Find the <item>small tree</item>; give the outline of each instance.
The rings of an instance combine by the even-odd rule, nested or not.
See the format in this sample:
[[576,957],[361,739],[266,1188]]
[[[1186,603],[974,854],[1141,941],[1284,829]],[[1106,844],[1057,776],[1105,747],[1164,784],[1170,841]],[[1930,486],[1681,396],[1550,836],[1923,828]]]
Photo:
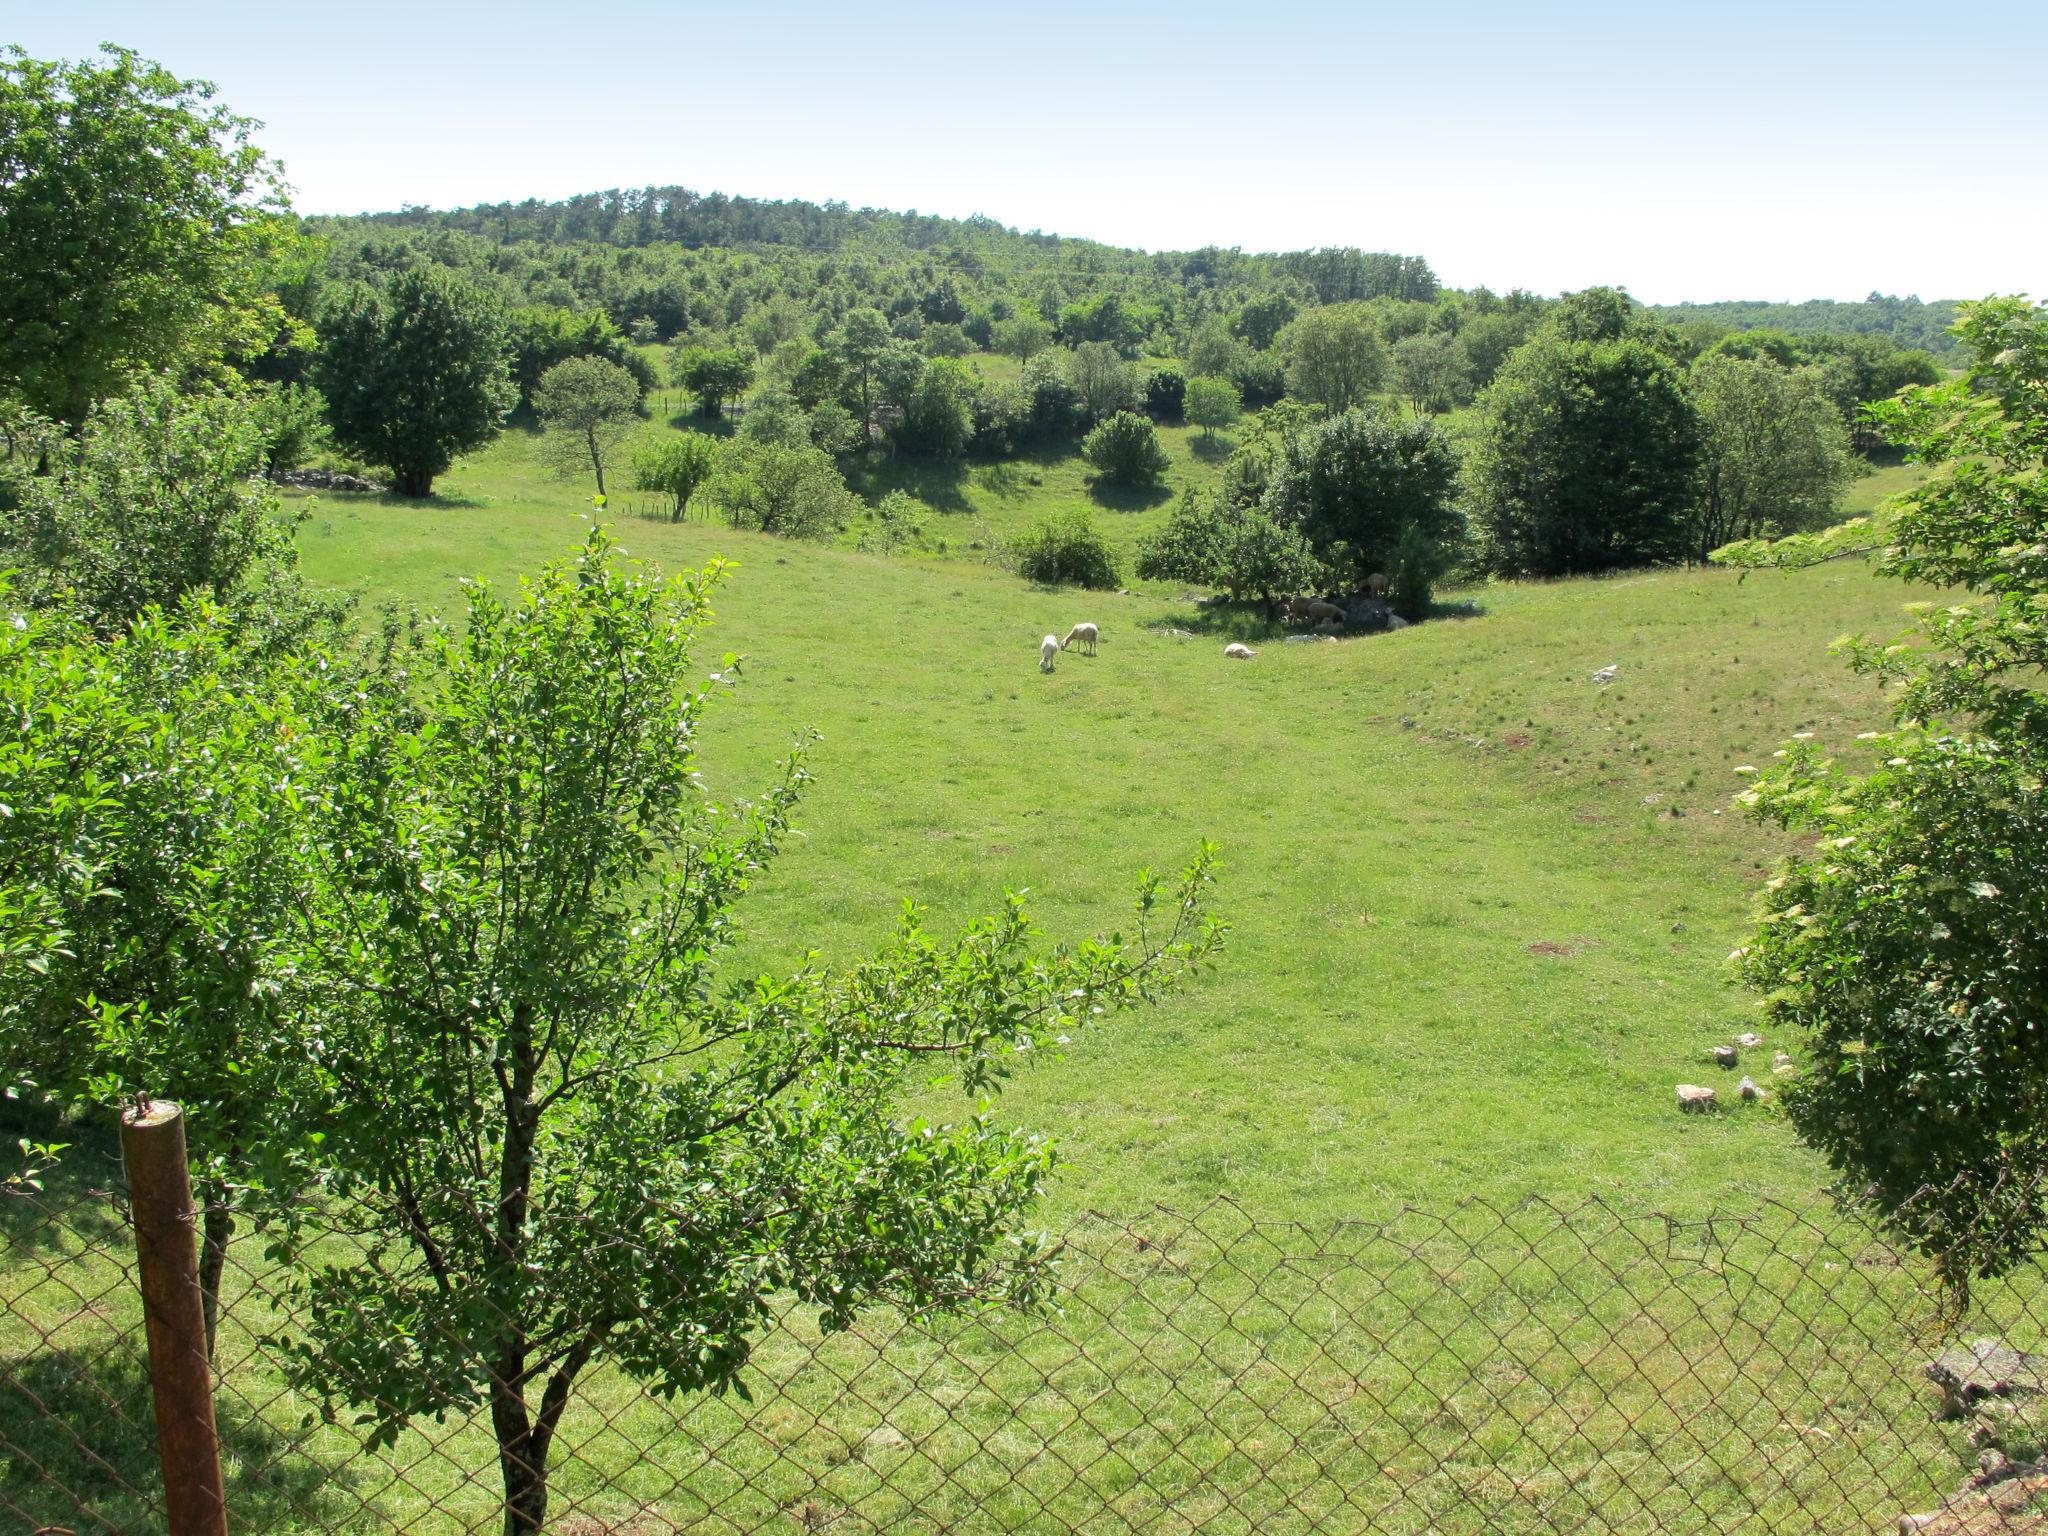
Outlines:
[[1100,532],[1084,512],[1074,509],[1052,515],[1012,542],[1010,552],[1018,573],[1028,580],[1052,586],[1071,584],[1098,590],[1114,589],[1120,582],[1114,558]]
[[1079,402],[1084,424],[1098,423],[1117,412],[1130,409],[1137,402],[1138,384],[1134,370],[1118,354],[1110,343],[1103,341],[1085,341],[1066,357],[1066,376]]
[[[1966,1295],[1969,1280],[2033,1260],[2048,1219],[2048,1143],[2041,1108],[2048,1084],[2048,705],[2039,685],[2048,664],[2048,577],[2041,558],[2048,518],[2048,314],[2016,297],[1967,306],[1957,328],[1977,358],[1970,380],[1912,390],[1876,412],[1889,435],[1936,471],[1896,502],[1880,564],[1901,579],[1957,589],[1955,603],[1919,606],[1916,632],[1896,643],[1849,643],[1851,666],[1894,685],[1894,727],[1871,744],[1877,769],[1860,777],[1810,743],[1795,741],[1742,798],[1757,815],[1799,831],[1803,846],[1759,897],[1756,930],[1736,955],[1744,977],[1761,992],[1765,1017],[1802,1035],[1808,1060],[1784,1095],[1794,1127],[1905,1238],[1938,1258],[1943,1276]],[[1725,557],[1745,565],[1825,557],[1827,541],[1795,536],[1784,550],[1738,546]]]
[[1158,368],[1147,376],[1144,388],[1144,409],[1154,420],[1171,422],[1181,420],[1184,413],[1187,378],[1178,368]]
[[1129,411],[1118,411],[1089,433],[1083,444],[1083,454],[1089,464],[1109,483],[1130,486],[1155,484],[1170,466],[1170,459],[1159,442],[1156,429],[1150,420]]
[[627,370],[601,357],[577,356],[558,364],[542,375],[533,392],[536,412],[547,431],[542,443],[543,454],[558,472],[566,476],[593,472],[598,496],[605,495],[605,470],[637,422],[640,393],[637,382]]
[[1216,495],[1189,490],[1163,527],[1140,545],[1136,572],[1141,578],[1190,582],[1227,589],[1234,601],[1256,596],[1270,614],[1276,612],[1279,598],[1316,586],[1327,573],[1296,531],[1281,527],[1259,507],[1235,505]]
[[600,531],[575,561],[549,567],[510,601],[472,586],[467,634],[440,638],[423,688],[394,679],[351,708],[329,798],[325,984],[338,1031],[323,1054],[339,1104],[328,1141],[342,1193],[374,1225],[381,1261],[306,1270],[306,1385],[365,1409],[385,1438],[420,1417],[486,1408],[499,1446],[506,1536],[545,1529],[553,1437],[583,1373],[605,1360],[664,1394],[736,1387],[777,1295],[811,1306],[829,1331],[885,1300],[926,1312],[1041,1295],[1041,1249],[1013,1229],[1053,1164],[1044,1141],[996,1126],[982,1107],[954,1126],[903,1113],[903,1087],[946,1061],[966,1094],[984,1097],[1076,1020],[1150,996],[1209,954],[1219,935],[1200,915],[1207,856],[1170,892],[1148,877],[1135,935],[1032,956],[1020,902],[941,945],[907,912],[895,940],[873,958],[834,975],[815,966],[723,990],[714,985],[734,906],[777,852],[806,774],[793,758],[756,801],[712,801],[695,770],[706,697],[696,651],[720,568],[666,582],[619,563]]
[[1024,362],[1053,345],[1052,328],[1035,313],[1022,313],[997,323],[993,331],[993,350]]
[[711,419],[721,416],[725,404],[744,395],[753,381],[754,361],[748,354],[736,348],[709,348],[693,346],[679,349],[675,357],[672,376],[675,383],[697,397],[701,414]]
[[263,477],[275,481],[286,472],[299,468],[327,442],[326,403],[315,389],[297,384],[260,386],[253,398],[252,413],[263,444]]
[[1386,370],[1386,349],[1367,307],[1356,302],[1321,306],[1304,312],[1290,326],[1284,340],[1288,392],[1297,399],[1341,412],[1363,403],[1383,382]]
[[635,488],[671,497],[671,520],[678,522],[684,518],[691,498],[715,474],[718,452],[712,440],[696,432],[668,434],[642,446],[635,454],[632,461]]
[[1201,427],[1204,439],[1209,439],[1215,430],[1228,428],[1236,422],[1241,407],[1238,388],[1225,377],[1196,377],[1188,381],[1184,409],[1188,423]]
[[495,437],[517,397],[509,372],[510,344],[503,308],[494,297],[446,267],[427,264],[399,274],[387,289],[353,286],[321,322],[322,351],[315,371],[338,442],[373,463],[389,466],[398,494],[424,498],[457,454],[478,448]]
[[894,339],[885,317],[874,308],[860,308],[849,312],[831,341],[832,351],[855,390],[860,412],[863,445],[872,444],[874,367],[876,363],[890,348]]
[[1459,338],[1447,332],[1429,331],[1404,337],[1390,348],[1394,374],[1402,393],[1417,414],[1449,412],[1465,390],[1469,369]]

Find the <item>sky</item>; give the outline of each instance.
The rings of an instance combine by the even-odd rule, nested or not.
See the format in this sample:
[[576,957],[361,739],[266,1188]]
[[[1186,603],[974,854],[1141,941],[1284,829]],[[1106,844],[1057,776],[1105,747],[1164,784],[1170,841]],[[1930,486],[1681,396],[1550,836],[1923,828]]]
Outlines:
[[0,0],[0,37],[39,57],[80,57],[111,40],[216,85],[231,108],[265,122],[258,141],[282,162],[302,213],[460,206],[649,184],[966,216],[1148,249],[1346,245],[1426,256],[1445,283],[1553,293],[1608,282],[1648,302],[2048,293],[2048,16],[2015,0],[1830,3],[1303,3],[1299,0],[1021,5],[620,0],[596,4],[366,0],[314,6],[282,0]]

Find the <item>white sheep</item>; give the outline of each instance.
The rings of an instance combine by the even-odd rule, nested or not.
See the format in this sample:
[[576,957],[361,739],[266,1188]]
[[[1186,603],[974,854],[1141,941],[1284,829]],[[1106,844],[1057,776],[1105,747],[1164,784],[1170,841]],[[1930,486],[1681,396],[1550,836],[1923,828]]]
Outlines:
[[1074,625],[1067,636],[1059,643],[1059,649],[1064,650],[1071,644],[1079,642],[1084,654],[1092,656],[1096,654],[1096,644],[1098,637],[1098,626],[1093,623],[1083,622]]
[[1042,673],[1050,673],[1054,671],[1056,655],[1059,649],[1059,643],[1056,636],[1047,633],[1042,640],[1040,669]]
[[1344,617],[1344,610],[1336,605],[1321,599],[1296,599],[1292,605],[1292,615],[1298,621],[1316,620],[1321,621],[1341,621]]
[[1232,642],[1225,647],[1223,653],[1227,658],[1236,659],[1252,659],[1257,653],[1251,648],[1241,643]]

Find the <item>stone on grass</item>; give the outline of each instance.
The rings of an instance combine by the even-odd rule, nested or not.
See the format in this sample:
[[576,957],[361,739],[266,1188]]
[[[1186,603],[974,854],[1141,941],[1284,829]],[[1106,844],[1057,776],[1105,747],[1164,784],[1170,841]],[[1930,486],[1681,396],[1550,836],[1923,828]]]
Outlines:
[[1682,1111],[1701,1112],[1712,1110],[1716,1103],[1717,1096],[1714,1089],[1693,1084],[1678,1084],[1676,1090],[1677,1103]]
[[1737,1050],[1731,1046],[1716,1046],[1711,1048],[1710,1055],[1715,1064],[1726,1070],[1732,1070],[1738,1065],[1739,1057]]
[[1740,1047],[1747,1049],[1754,1049],[1759,1047],[1764,1043],[1761,1036],[1753,1032],[1744,1032],[1736,1037],[1736,1044]]
[[1764,1091],[1759,1088],[1752,1078],[1744,1076],[1737,1085],[1738,1096],[1745,1101],[1756,1101],[1765,1097]]

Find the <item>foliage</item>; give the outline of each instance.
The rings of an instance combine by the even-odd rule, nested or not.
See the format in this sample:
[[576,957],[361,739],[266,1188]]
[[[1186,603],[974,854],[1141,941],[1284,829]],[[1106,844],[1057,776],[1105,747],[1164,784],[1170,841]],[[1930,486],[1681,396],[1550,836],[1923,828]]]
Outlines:
[[182,80],[130,51],[108,46],[97,59],[72,63],[39,61],[13,46],[0,52],[0,316],[0,386],[39,412],[76,427],[97,401],[120,393],[131,373],[178,369],[257,354],[267,346],[284,319],[263,286],[264,263],[292,242],[280,170],[250,140],[256,124],[215,103],[210,83]]
[[1232,321],[1233,334],[1242,339],[1250,351],[1261,352],[1270,349],[1297,313],[1297,305],[1285,292],[1270,292],[1253,296],[1241,306]]
[[637,422],[641,390],[630,372],[603,357],[575,356],[555,365],[541,377],[533,393],[535,411],[546,430],[541,444],[543,455],[559,474],[574,476],[588,471],[594,475],[597,495],[605,495],[605,470]]
[[920,504],[903,490],[889,490],[874,506],[860,528],[857,545],[864,550],[885,555],[894,554],[906,547],[918,547],[924,542],[924,524]]
[[1365,402],[1382,383],[1387,367],[1387,351],[1369,312],[1362,304],[1330,304],[1307,310],[1291,324],[1284,340],[1288,392],[1298,399],[1342,412]]
[[1084,440],[1082,452],[1088,463],[1110,484],[1133,486],[1154,484],[1167,470],[1171,462],[1160,442],[1153,422],[1131,411],[1119,411],[1095,427]]
[[1130,410],[1137,402],[1138,384],[1135,372],[1107,341],[1085,341],[1065,357],[1065,375],[1078,402],[1083,424],[1090,425],[1102,421],[1118,412]]
[[292,524],[261,477],[267,446],[263,423],[247,398],[213,390],[182,390],[164,376],[140,382],[129,396],[95,406],[75,439],[50,431],[45,438],[48,473],[19,478],[16,508],[0,516],[8,562],[19,564],[18,591],[31,602],[71,605],[99,634],[118,634],[153,604],[169,610],[193,592],[233,604],[253,594],[266,567],[292,567]]
[[697,397],[701,414],[710,418],[720,417],[725,404],[744,395],[754,378],[754,360],[738,348],[689,346],[677,349],[672,363],[672,379],[679,386]]
[[955,460],[965,452],[974,429],[973,401],[978,391],[977,379],[965,364],[949,359],[937,359],[919,369],[917,383],[902,404],[902,417],[892,436],[902,452]]
[[1015,315],[997,324],[993,332],[993,350],[1025,362],[1053,345],[1052,328],[1035,314],[1027,312]]
[[1915,631],[1897,643],[1847,642],[1850,665],[1893,686],[1893,728],[1872,743],[1882,766],[1860,777],[1807,742],[1796,740],[1742,798],[1759,814],[1810,839],[1760,897],[1756,932],[1737,955],[1744,977],[1762,992],[1765,1017],[1804,1032],[1809,1064],[1785,1095],[1795,1128],[1909,1240],[1938,1256],[1951,1283],[2031,1260],[2048,1219],[2048,1137],[2039,1108],[2048,1074],[2048,705],[2039,684],[2048,662],[2048,479],[2048,314],[2019,298],[1968,305],[1957,330],[1977,358],[1970,381],[1913,389],[1878,412],[1889,436],[1939,471],[1895,502],[1881,568],[1903,579],[1960,589],[1956,603],[1918,605]]
[[[318,1097],[307,1085],[312,1041],[298,984],[297,914],[311,896],[305,813],[309,767],[319,754],[305,711],[307,669],[298,661],[253,650],[243,630],[198,597],[172,618],[152,607],[121,633],[101,640],[70,616],[40,615],[0,630],[0,702],[8,744],[0,759],[0,890],[29,924],[13,931],[0,967],[0,1081],[30,1081],[64,1103],[102,1109],[143,1096],[167,1097],[183,1105],[203,1216],[202,1277],[210,1343],[234,1207],[274,1203],[303,1183]],[[21,952],[41,935],[41,953]]]
[[1166,367],[1153,370],[1147,377],[1144,386],[1144,409],[1155,421],[1177,422],[1182,419],[1187,385],[1186,376],[1177,368]]
[[[926,936],[912,910],[884,951],[837,974],[816,967],[723,987],[715,965],[732,932],[730,910],[777,852],[806,773],[793,756],[760,799],[725,803],[705,790],[695,751],[709,697],[695,652],[721,568],[668,582],[619,563],[600,532],[575,561],[549,567],[510,601],[473,585],[466,632],[439,637],[420,688],[399,679],[363,693],[340,723],[325,841],[329,947],[320,971],[336,1030],[321,1057],[337,1104],[327,1144],[339,1190],[376,1225],[383,1262],[306,1271],[311,1335],[301,1354],[307,1386],[363,1408],[386,1440],[412,1419],[487,1408],[502,1452],[507,1536],[544,1528],[552,1435],[583,1371],[603,1360],[666,1393],[735,1387],[778,1294],[812,1307],[828,1331],[887,1301],[921,1312],[1041,1298],[1043,1252],[1014,1228],[1055,1161],[1049,1144],[994,1124],[984,1105],[1013,1070],[1093,1012],[1145,1000],[1211,953],[1221,934],[1199,911],[1211,868],[1205,851],[1175,888],[1147,876],[1137,934],[1034,955],[1018,899],[947,945]],[[902,1093],[942,1061],[976,1102],[957,1125],[904,1114]]]
[[863,443],[872,441],[873,415],[872,391],[875,365],[890,348],[891,338],[885,317],[873,307],[862,307],[848,313],[832,340],[832,352],[851,383],[856,383]]
[[669,433],[648,442],[636,451],[631,464],[636,489],[656,492],[671,498],[671,521],[681,521],[692,498],[716,471],[718,452],[712,440],[698,433]]
[[384,289],[357,284],[320,321],[322,347],[315,380],[327,399],[336,441],[373,463],[389,466],[398,494],[423,498],[458,453],[474,450],[495,436],[517,396],[508,374],[510,343],[502,306],[489,293],[447,268],[427,267],[401,272]]
[[1184,405],[1184,413],[1189,424],[1201,427],[1206,440],[1218,429],[1226,429],[1235,423],[1239,415],[1240,399],[1237,387],[1227,378],[1198,376],[1187,381]]
[[1478,402],[1479,419],[1464,466],[1470,502],[1492,570],[1510,576],[1560,576],[1685,558],[1696,551],[1691,521],[1699,450],[1697,421],[1675,368],[1657,352],[1634,340],[1572,342],[1550,334],[1516,351]]
[[814,446],[741,439],[727,447],[705,491],[712,501],[725,510],[733,526],[794,538],[823,538],[845,528],[862,511],[862,499],[848,488],[830,454]]
[[1222,497],[1188,490],[1164,526],[1139,546],[1136,574],[1147,580],[1176,580],[1226,588],[1237,601],[1254,595],[1272,611],[1279,598],[1316,587],[1327,573],[1297,531],[1280,526],[1261,507],[1234,505]]
[[1393,374],[1399,388],[1417,413],[1441,414],[1452,409],[1464,394],[1469,374],[1463,345],[1456,336],[1446,332],[1424,332],[1399,339],[1390,350]]
[[1211,315],[1198,322],[1184,351],[1185,372],[1190,378],[1206,376],[1226,379],[1232,376],[1249,349],[1231,333],[1228,323],[1219,315]]
[[1377,571],[1390,577],[1395,605],[1412,619],[1425,613],[1434,586],[1457,563],[1466,527],[1457,503],[1458,460],[1449,440],[1429,421],[1401,421],[1381,408],[1348,411],[1305,430],[1293,451],[1282,456],[1260,503],[1270,518],[1302,536],[1322,560],[1360,582]]
[[1046,351],[1033,356],[1022,368],[1019,383],[1026,407],[1023,429],[1026,435],[1041,440],[1065,435],[1073,430],[1082,408],[1081,400],[1056,352]]
[[299,467],[321,450],[328,438],[326,402],[316,389],[300,384],[273,384],[258,387],[251,398],[251,412],[263,444],[262,471],[268,480]]
[[511,369],[521,409],[534,409],[539,382],[550,369],[574,357],[602,358],[632,374],[637,390],[635,405],[657,382],[652,365],[628,343],[619,329],[602,310],[578,311],[546,306],[525,306],[510,312],[508,326],[512,349]]
[[1011,561],[1024,579],[1050,586],[1075,585],[1098,590],[1112,590],[1120,584],[1114,557],[1103,537],[1085,512],[1072,509],[1054,514],[1011,543]]
[[1854,470],[1847,430],[1813,370],[1790,371],[1766,359],[1750,361],[1709,353],[1696,360],[1690,371],[1690,392],[1700,423],[1699,559],[1730,541],[1814,530],[1833,520]]

